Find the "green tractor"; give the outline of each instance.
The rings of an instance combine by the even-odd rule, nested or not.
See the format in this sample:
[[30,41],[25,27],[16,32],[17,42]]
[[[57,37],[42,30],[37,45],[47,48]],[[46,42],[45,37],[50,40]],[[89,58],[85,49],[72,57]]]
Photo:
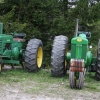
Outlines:
[[[77,18],[75,37],[71,39],[71,42],[70,47],[69,45],[68,38],[68,37],[61,35],[55,37],[54,40],[52,48],[51,61],[51,72],[52,76],[58,77],[61,76],[65,75],[67,71],[69,74],[69,78],[70,88],[76,88],[80,89],[83,88],[84,83],[84,79],[86,71],[95,72],[96,78],[98,80],[100,80],[100,40],[98,43],[97,57],[94,57],[92,53],[91,54],[91,50],[92,46],[90,44],[91,34],[90,32],[82,31],[78,31],[79,27],[78,29],[78,20]],[[69,47],[72,48],[69,51]]]
[[25,67],[28,72],[36,72],[41,68],[43,56],[43,45],[41,40],[34,38],[29,40],[26,46],[26,49],[23,48],[23,43],[25,43],[25,39],[26,35],[25,33],[18,33],[11,35],[9,35],[3,34],[3,23],[0,23],[0,74],[2,70],[2,69],[4,66],[4,64],[9,64],[13,67],[14,65],[18,65],[21,64],[23,68]]

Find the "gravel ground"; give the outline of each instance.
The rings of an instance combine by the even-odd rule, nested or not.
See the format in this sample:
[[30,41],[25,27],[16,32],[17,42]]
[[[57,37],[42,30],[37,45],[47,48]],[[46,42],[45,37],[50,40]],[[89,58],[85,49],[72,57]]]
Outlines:
[[[0,86],[0,100],[100,100],[100,93],[98,92],[83,91],[81,90],[77,91],[69,89],[65,90],[67,89],[63,89],[63,91],[61,90],[60,92],[59,88],[58,88],[54,85],[55,87],[54,88],[52,87],[42,90],[43,91],[39,90],[42,91],[38,93],[40,94],[32,92],[34,93],[32,94],[31,92],[31,94],[24,91],[24,89],[22,89],[22,87],[20,83],[17,83],[15,86],[14,84],[12,85],[8,84]],[[25,88],[27,88],[26,86]]]
[[[87,84],[83,84],[85,85],[83,89],[82,90],[78,90],[67,88],[69,87],[69,83],[52,84],[48,84],[48,87],[47,85],[47,83],[42,83],[40,84],[33,81],[35,80],[29,80],[31,81],[26,83],[29,85],[24,85],[24,82],[16,82],[11,84],[7,83],[3,83],[1,84],[0,82],[0,100],[100,100],[100,92],[95,91],[91,91],[86,88],[87,86]],[[31,89],[31,87],[35,87],[39,90],[37,91],[29,92]],[[41,85],[41,84],[45,86],[47,86],[47,87],[46,87],[43,89],[40,88],[40,90],[38,86]],[[7,66],[6,69],[9,69]],[[2,78],[1,76],[0,78]]]

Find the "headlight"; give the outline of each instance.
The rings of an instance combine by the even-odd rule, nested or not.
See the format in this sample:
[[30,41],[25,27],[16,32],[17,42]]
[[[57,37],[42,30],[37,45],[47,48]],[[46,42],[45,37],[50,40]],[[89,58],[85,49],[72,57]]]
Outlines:
[[82,42],[82,39],[80,38],[77,39],[78,42]]

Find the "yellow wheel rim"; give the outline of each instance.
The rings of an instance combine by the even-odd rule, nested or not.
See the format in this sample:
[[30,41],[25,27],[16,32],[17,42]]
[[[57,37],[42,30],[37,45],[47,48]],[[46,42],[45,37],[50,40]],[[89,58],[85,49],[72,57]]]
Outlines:
[[38,68],[40,68],[42,64],[43,54],[43,52],[42,47],[40,47],[38,48],[37,57],[37,64]]
[[65,68],[66,70],[67,63],[65,59]]
[[[64,65],[65,65],[65,69],[66,69],[67,63],[65,58]],[[68,51],[68,46],[66,49],[65,57]]]

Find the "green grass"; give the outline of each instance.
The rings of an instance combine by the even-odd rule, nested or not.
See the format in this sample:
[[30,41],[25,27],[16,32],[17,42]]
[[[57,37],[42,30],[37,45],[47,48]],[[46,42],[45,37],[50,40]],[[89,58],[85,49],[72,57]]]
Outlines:
[[60,81],[65,81],[65,80],[64,76],[63,78],[57,78],[51,77],[51,74],[49,69],[45,70],[43,70],[43,69],[36,73],[29,73],[25,71],[27,70],[23,69],[19,68],[21,69],[16,69],[8,71],[3,71],[0,77],[1,77],[0,80],[1,82],[3,80],[9,82],[13,82],[15,79],[15,83],[17,79],[18,83],[19,82],[30,80],[33,80],[37,82],[45,82],[56,83]]
[[87,84],[87,89],[91,90],[92,91],[96,91],[100,92],[100,81],[97,81],[95,77],[95,73],[91,73],[87,72],[86,77],[86,81],[85,81]]
[[[56,92],[55,88],[56,89],[57,88],[67,91],[65,90],[71,90],[69,86],[69,82],[68,75],[65,76],[60,78],[52,77],[50,71],[50,69],[41,69],[39,72],[35,73],[29,73],[25,71],[27,70],[23,69],[19,68],[21,69],[15,69],[8,71],[10,70],[6,71],[8,70],[2,72],[2,74],[0,76],[0,84],[11,84],[9,85],[14,84],[12,85],[20,83],[22,85],[22,89],[21,87],[22,90],[24,86],[25,90],[24,91],[28,93],[38,93],[45,89],[49,89],[51,86],[53,89],[52,91],[52,89],[47,91],[54,93],[52,92]],[[94,73],[87,73],[85,78],[85,82],[84,87],[82,90],[83,91],[85,90],[88,91],[86,90],[91,91],[100,92],[100,82],[95,80],[94,75],[95,77]],[[78,91],[80,90],[74,89],[72,90],[75,91],[77,90]]]

